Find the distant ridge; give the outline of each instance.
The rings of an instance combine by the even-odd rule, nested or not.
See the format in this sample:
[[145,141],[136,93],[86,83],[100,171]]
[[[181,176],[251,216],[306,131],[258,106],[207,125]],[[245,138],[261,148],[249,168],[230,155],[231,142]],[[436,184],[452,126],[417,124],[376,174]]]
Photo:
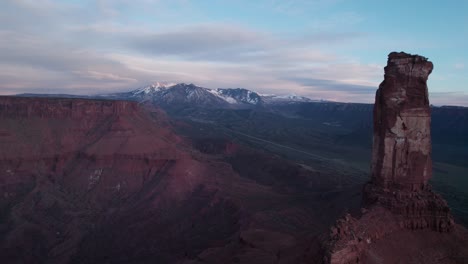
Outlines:
[[[289,104],[308,103],[352,104],[373,105],[369,103],[337,102],[320,99],[312,99],[308,97],[295,94],[278,95],[274,94],[261,94],[251,90],[243,88],[221,88],[213,89],[201,87],[194,84],[163,82],[157,82],[126,92],[111,93],[92,95],[56,94],[46,94],[26,93],[14,95],[21,97],[45,97],[103,99],[114,100],[150,101],[156,104],[168,105],[180,103],[211,108],[247,108]],[[431,108],[441,108],[464,109],[468,108],[463,106],[431,105]]]

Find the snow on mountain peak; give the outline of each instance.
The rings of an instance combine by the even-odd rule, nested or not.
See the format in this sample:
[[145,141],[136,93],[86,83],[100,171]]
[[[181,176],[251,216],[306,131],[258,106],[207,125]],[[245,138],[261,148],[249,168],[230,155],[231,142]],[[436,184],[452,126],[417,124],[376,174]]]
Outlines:
[[231,104],[235,104],[244,103],[255,105],[259,103],[260,103],[261,99],[259,95],[256,93],[246,89],[240,88],[229,88],[227,89],[219,88],[215,90],[211,90],[210,92],[219,97],[220,97],[226,101]]
[[294,93],[285,95],[276,95],[272,94],[268,95],[263,94],[259,94],[250,90],[242,88],[221,88],[213,89],[200,87],[193,84],[177,83],[157,82],[130,92],[132,97],[140,97],[144,98],[151,97],[168,97],[175,96],[170,92],[174,89],[174,93],[178,93],[183,90],[188,100],[202,100],[203,98],[208,99],[211,96],[205,97],[210,94],[230,104],[249,105],[260,105],[264,103],[277,103],[300,102],[308,102],[317,101]]
[[158,82],[152,84],[138,89],[133,92],[134,95],[143,94],[147,94],[158,91],[166,89],[176,85],[176,83]]
[[161,82],[157,82],[153,84],[152,83],[151,87],[158,88],[168,88],[176,85],[176,83]]
[[273,98],[280,99],[285,99],[295,101],[312,101],[311,99],[303,96],[298,95],[294,93],[286,95],[274,95]]

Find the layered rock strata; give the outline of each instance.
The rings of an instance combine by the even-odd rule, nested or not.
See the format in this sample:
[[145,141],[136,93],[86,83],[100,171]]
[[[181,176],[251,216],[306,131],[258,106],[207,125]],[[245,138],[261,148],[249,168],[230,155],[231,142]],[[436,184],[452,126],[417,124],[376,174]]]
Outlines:
[[336,226],[331,229],[331,238],[327,245],[327,255],[324,260],[329,263],[360,263],[367,248],[374,241],[383,237],[388,234],[404,229],[414,230],[419,229],[428,229],[441,232],[450,232],[454,226],[454,222],[447,204],[437,193],[432,192],[428,182],[432,175],[431,144],[430,124],[431,120],[428,96],[427,79],[433,69],[433,64],[425,57],[404,53],[391,52],[388,57],[384,80],[377,91],[374,109],[374,128],[371,182],[364,187],[364,206],[369,209],[363,209],[363,215],[357,220],[349,215],[338,221]]
[[372,183],[383,189],[420,191],[425,189],[432,174],[430,122],[430,107],[428,98],[427,79],[433,68],[433,64],[425,58],[420,56],[394,52],[389,55],[388,64],[385,68],[385,76],[376,93],[376,98],[374,108],[374,122],[372,168]]
[[123,101],[76,99],[50,98],[40,98],[14,97],[2,96],[0,99],[0,118],[30,118],[34,117],[45,118],[53,118],[60,119],[64,118],[81,119],[98,118],[107,117],[111,115],[126,114],[134,114],[139,111],[137,102]]
[[[141,195],[155,182],[161,181],[167,175],[167,190],[176,189],[181,193],[190,188],[180,183],[185,176],[190,177],[193,183],[197,182],[196,176],[204,174],[196,172],[201,166],[175,147],[178,140],[167,127],[157,123],[134,102],[95,100],[0,97],[0,259],[6,263],[68,263],[69,258],[78,251],[78,244],[89,229],[88,223],[97,221],[98,216],[113,205],[134,199],[135,193]],[[191,166],[194,176],[180,173],[186,166]],[[177,197],[168,191],[166,196],[160,199],[182,199],[182,194]],[[39,255],[45,257],[49,260],[37,259]],[[39,246],[43,251],[36,250]]]

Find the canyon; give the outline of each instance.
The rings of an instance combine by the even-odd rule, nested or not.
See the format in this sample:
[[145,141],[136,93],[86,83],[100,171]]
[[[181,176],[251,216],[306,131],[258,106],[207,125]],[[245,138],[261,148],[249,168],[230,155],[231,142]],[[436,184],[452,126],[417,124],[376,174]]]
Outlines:
[[56,98],[48,96],[0,96],[0,259],[9,263],[337,263],[460,263],[467,259],[467,232],[458,220],[466,221],[462,176],[456,175],[466,167],[466,108],[430,106],[426,82],[433,66],[425,57],[401,53],[390,53],[383,83],[376,94],[376,105],[309,101],[305,98],[296,99],[264,97],[245,89],[224,89],[210,90],[190,84],[173,85],[169,90],[159,85],[113,95],[81,98]]
[[48,98],[0,97],[0,259],[7,263],[155,263],[273,263],[306,263],[320,255],[321,248],[317,237],[353,203],[359,204],[354,189],[340,192],[323,193],[323,188],[333,188],[333,175],[302,166],[269,153],[257,150],[226,138],[188,138],[177,133],[173,127],[182,127],[193,132],[199,129],[189,124],[173,121],[162,111],[150,104],[125,101]]

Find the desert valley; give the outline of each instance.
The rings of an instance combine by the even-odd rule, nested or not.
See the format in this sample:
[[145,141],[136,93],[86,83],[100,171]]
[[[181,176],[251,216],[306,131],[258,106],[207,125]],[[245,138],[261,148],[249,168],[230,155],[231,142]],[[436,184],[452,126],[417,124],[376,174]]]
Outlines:
[[[361,261],[368,263],[392,263],[396,261],[422,261],[426,263],[457,263],[466,258],[468,206],[466,180],[456,173],[467,171],[467,127],[468,109],[461,107],[429,107],[425,82],[432,68],[425,70],[425,58],[401,53],[391,53],[385,77],[377,96],[378,104],[372,113],[373,105],[327,102],[295,97],[266,97],[244,89],[211,90],[190,84],[178,84],[168,87],[158,84],[126,93],[81,97],[62,95],[35,95],[5,96],[0,98],[1,170],[1,257],[9,263],[355,263]],[[410,192],[391,202],[384,192],[363,187],[369,181],[380,184],[376,179],[385,175],[383,169],[369,171],[372,156],[372,168],[388,160],[378,148],[389,149],[380,143],[379,137],[386,137],[389,128],[381,127],[379,119],[395,120],[396,113],[411,113],[423,108],[425,117],[418,114],[403,122],[403,131],[424,130],[424,137],[408,131],[389,141],[404,139],[407,145],[406,154],[387,154],[403,160],[379,166],[394,171],[393,182],[382,190],[394,188]],[[385,110],[390,104],[379,100],[393,100],[391,89],[404,92],[395,107],[404,106],[406,110]],[[431,129],[434,155],[434,177],[431,176]],[[423,149],[426,161],[412,153],[416,148]],[[359,235],[360,221],[372,231]],[[397,244],[400,239],[412,241],[412,248]],[[422,69],[406,73],[408,67]],[[417,198],[419,192],[430,192]],[[418,182],[416,187],[404,186]]]
[[4,0],[0,2],[0,264],[344,264],[468,264],[468,34],[467,1],[278,0]]

